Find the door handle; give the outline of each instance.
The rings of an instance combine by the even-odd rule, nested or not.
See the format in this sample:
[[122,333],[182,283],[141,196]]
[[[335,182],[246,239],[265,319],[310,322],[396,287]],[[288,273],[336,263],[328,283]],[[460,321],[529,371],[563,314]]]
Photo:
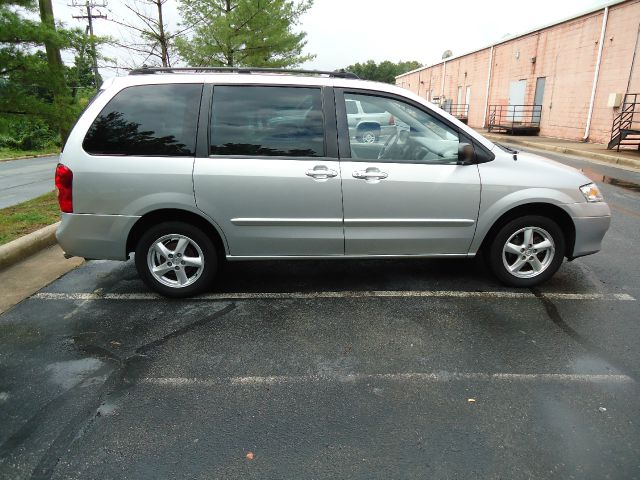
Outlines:
[[317,180],[326,180],[330,178],[335,177],[339,174],[337,171],[330,169],[323,165],[318,165],[311,169],[306,171],[305,174],[306,175],[313,178]]
[[375,182],[379,181],[388,177],[388,174],[374,167],[370,167],[363,171],[354,171],[352,175],[355,178],[359,179],[363,179],[369,182]]

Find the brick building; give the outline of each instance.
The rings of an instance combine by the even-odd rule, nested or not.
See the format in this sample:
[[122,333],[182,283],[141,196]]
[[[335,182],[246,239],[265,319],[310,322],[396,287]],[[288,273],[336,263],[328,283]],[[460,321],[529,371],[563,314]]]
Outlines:
[[625,94],[640,93],[640,55],[636,58],[640,34],[640,0],[612,1],[602,7],[536,30],[502,40],[489,46],[398,76],[395,83],[435,103],[439,103],[474,128],[484,128],[496,123],[496,112],[507,111],[506,116],[525,125],[530,121],[539,125],[539,135],[601,143],[608,143],[611,137],[613,120],[627,107],[624,103]]

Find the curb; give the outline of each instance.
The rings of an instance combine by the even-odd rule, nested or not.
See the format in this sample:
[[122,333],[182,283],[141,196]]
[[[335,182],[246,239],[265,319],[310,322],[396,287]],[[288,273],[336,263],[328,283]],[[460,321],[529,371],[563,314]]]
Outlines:
[[506,138],[502,136],[495,136],[488,134],[483,134],[487,139],[525,146],[534,149],[544,150],[590,158],[614,165],[623,166],[640,169],[640,160],[635,160],[594,152],[592,152],[549,144],[540,143],[517,139]]
[[18,160],[30,159],[47,157],[54,156],[59,156],[61,152],[52,152],[50,153],[34,155],[30,155],[17,157],[6,158],[2,158],[1,157],[0,162]]
[[0,246],[0,269],[3,269],[16,263],[39,251],[56,243],[56,239],[55,234],[60,222],[53,224],[16,239],[4,245]]

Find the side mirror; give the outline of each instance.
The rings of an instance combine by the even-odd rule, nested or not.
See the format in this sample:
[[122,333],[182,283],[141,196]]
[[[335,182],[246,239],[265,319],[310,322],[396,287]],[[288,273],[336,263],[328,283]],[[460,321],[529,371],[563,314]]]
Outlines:
[[475,163],[475,153],[474,149],[472,145],[468,143],[459,143],[458,150],[458,165],[470,165]]

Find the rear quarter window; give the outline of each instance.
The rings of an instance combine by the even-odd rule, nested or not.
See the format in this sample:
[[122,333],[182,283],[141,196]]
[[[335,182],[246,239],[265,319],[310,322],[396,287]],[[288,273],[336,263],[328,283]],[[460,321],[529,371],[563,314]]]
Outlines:
[[93,122],[87,133],[83,142],[83,147],[86,152],[97,155],[166,156],[194,156],[197,130],[198,115],[203,84],[163,84],[161,85],[144,85],[128,87],[119,92],[104,108]]

